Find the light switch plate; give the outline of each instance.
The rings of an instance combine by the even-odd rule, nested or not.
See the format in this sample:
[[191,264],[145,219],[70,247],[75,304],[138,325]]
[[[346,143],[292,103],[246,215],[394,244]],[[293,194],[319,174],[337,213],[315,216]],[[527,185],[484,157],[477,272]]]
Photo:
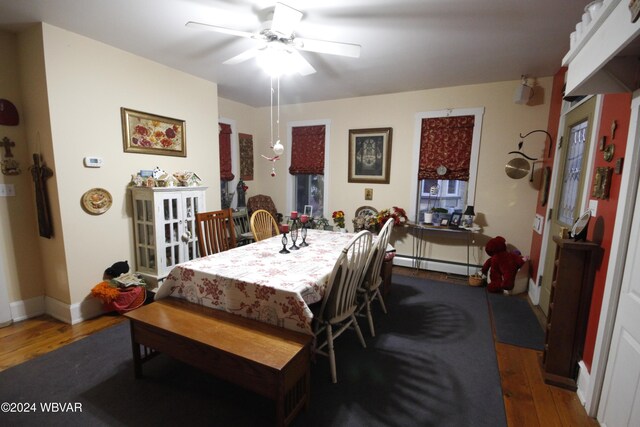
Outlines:
[[542,215],[536,214],[534,219],[533,226],[534,231],[538,233],[538,234],[542,234],[542,232],[544,224],[544,218]]
[[15,189],[14,184],[0,184],[0,197],[11,197],[15,196]]
[[598,200],[589,199],[589,208],[591,217],[596,217],[598,204]]
[[373,189],[371,188],[365,188],[365,200],[372,200],[373,198]]

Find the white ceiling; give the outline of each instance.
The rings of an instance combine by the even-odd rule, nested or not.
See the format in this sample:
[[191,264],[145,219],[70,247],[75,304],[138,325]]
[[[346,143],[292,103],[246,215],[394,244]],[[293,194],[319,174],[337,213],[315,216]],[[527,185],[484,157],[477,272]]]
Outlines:
[[[301,52],[318,72],[308,76],[286,76],[281,79],[281,103],[287,104],[519,79],[524,74],[533,77],[553,75],[560,67],[562,58],[569,49],[569,37],[589,0],[281,0],[286,4],[305,12],[295,34],[302,37],[359,44],[362,48],[361,57],[356,59],[308,52]],[[0,29],[17,32],[34,22],[43,21],[217,83],[220,96],[253,106],[269,105],[269,79],[251,60],[237,65],[222,65],[224,61],[255,45],[253,40],[187,28],[184,23],[191,20],[253,32],[259,27],[258,13],[276,2],[264,0],[0,0]]]

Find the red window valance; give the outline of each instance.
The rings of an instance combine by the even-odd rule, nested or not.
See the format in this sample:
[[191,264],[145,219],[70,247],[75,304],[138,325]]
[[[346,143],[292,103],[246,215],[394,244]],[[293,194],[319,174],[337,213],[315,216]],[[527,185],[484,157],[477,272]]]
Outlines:
[[231,126],[223,123],[219,123],[219,149],[220,171],[220,179],[223,181],[230,181],[234,179],[234,176],[232,172],[231,149]]
[[314,126],[295,127],[292,129],[291,156],[291,164],[289,170],[290,174],[294,175],[299,174],[309,174],[324,175],[325,141],[325,125]]
[[[467,116],[428,118],[422,120],[418,179],[440,179],[469,181],[469,169],[473,136],[474,121],[475,117],[471,115]],[[447,169],[443,175],[438,174],[438,169],[441,165]]]

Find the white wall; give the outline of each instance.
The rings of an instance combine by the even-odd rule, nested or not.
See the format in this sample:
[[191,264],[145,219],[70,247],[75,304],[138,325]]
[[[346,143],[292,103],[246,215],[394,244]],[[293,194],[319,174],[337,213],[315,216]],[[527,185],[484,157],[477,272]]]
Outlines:
[[[331,121],[330,150],[330,163],[326,165],[331,181],[329,192],[329,214],[336,209],[345,211],[349,228],[355,211],[360,205],[370,205],[380,209],[398,206],[408,210],[415,201],[415,195],[411,191],[413,163],[417,162],[412,151],[415,140],[415,114],[421,112],[459,108],[485,108],[482,132],[475,207],[484,232],[476,238],[475,249],[471,251],[471,263],[481,263],[484,258],[483,245],[490,236],[503,235],[509,243],[526,253],[531,243],[531,227],[535,210],[537,191],[527,178],[516,180],[509,179],[504,172],[505,164],[514,156],[507,153],[517,149],[519,134],[546,127],[552,78],[540,78],[537,83],[534,106],[514,104],[512,98],[520,80],[465,86],[303,104],[280,106],[281,135],[286,134],[286,123],[295,121],[327,119]],[[360,184],[348,183],[348,129],[371,128],[375,127],[393,127],[393,133],[390,184]],[[271,163],[259,158],[259,154],[268,152],[269,107],[254,109],[253,120],[262,124],[263,137],[255,139],[256,175],[259,191],[272,196],[279,211],[286,212],[292,207],[286,205],[286,178],[289,160],[285,157],[277,165],[275,178],[269,178]],[[423,256],[466,263],[466,240],[431,237]],[[412,255],[412,236],[405,231],[395,231],[392,239],[400,254]],[[525,153],[536,156],[542,154],[545,139],[541,137],[539,142],[531,136],[525,144]],[[224,116],[232,117],[234,112],[221,102],[220,109]],[[373,201],[364,200],[364,188],[373,188]],[[281,82],[281,91],[296,90]],[[241,124],[238,130],[244,132]]]
[[[218,117],[216,84],[183,73],[50,25],[43,24],[40,39],[38,29],[22,35],[21,49],[25,57],[35,62],[33,52],[44,52],[44,67],[39,69],[46,79],[46,86],[37,92],[29,89],[29,77],[24,81],[26,104],[34,119],[31,123],[27,122],[27,135],[33,135],[32,148],[38,145],[35,135],[40,134],[39,144],[55,174],[50,183],[50,194],[55,227],[53,239],[43,241],[43,263],[46,267],[46,295],[64,304],[75,304],[84,300],[92,287],[102,279],[103,271],[115,261],[128,260],[131,267],[135,269],[130,196],[127,187],[133,174],[142,169],[151,169],[158,166],[169,172],[188,170],[196,172],[210,188],[207,192],[208,208],[219,208]],[[187,158],[142,154],[124,153],[120,107],[186,120]],[[112,194],[114,202],[110,210],[101,215],[90,215],[81,208],[80,200],[83,193],[94,187],[104,188]],[[98,156],[104,158],[104,166],[98,169],[83,167],[84,156]],[[50,121],[37,111],[48,109]],[[16,282],[15,287],[20,288],[24,284]]]
[[[217,97],[217,85],[55,27],[43,24],[20,34],[17,44],[24,122],[21,158],[29,162],[32,151],[40,151],[55,174],[49,182],[55,236],[51,239],[38,238],[32,186],[27,175],[22,176],[19,194],[12,202],[20,206],[9,214],[12,229],[27,230],[20,243],[3,232],[0,242],[17,256],[7,260],[11,302],[45,295],[65,306],[81,303],[112,262],[127,259],[133,268],[134,260],[130,197],[126,189],[133,172],[158,166],[170,172],[191,169],[203,178],[207,190],[208,209],[219,208],[218,117],[223,116],[236,121],[238,132],[254,134],[255,180],[248,183],[249,194],[271,194],[279,210],[286,213],[286,185],[288,158],[278,161],[276,178],[269,177],[271,164],[260,157],[269,153],[269,108],[254,108]],[[413,155],[416,113],[451,108],[485,108],[475,205],[486,238],[500,234],[519,249],[530,248],[531,226],[537,193],[527,179],[512,181],[504,173],[504,166],[511,157],[507,153],[517,148],[518,134],[545,127],[549,106],[543,91],[550,91],[551,78],[538,80],[542,103],[532,106],[512,104],[512,96],[519,80],[488,84],[430,90],[285,106],[281,106],[281,135],[286,135],[287,121],[331,120],[330,159],[327,169],[330,175],[329,210],[345,210],[349,226],[356,207],[366,204],[381,209],[396,205],[408,209],[415,200],[411,191]],[[187,158],[123,153],[120,108],[124,107],[186,120]],[[391,184],[350,184],[347,180],[347,144],[349,128],[393,127]],[[102,187],[111,192],[115,202],[107,213],[95,217],[81,210],[80,195],[94,187]],[[425,256],[463,262],[467,257],[459,241],[429,242]],[[405,230],[394,233],[393,240],[400,254],[411,254],[412,238]],[[103,157],[105,165],[99,169],[84,168],[81,160],[88,155]],[[471,261],[482,262],[482,237]],[[373,201],[364,201],[364,187],[374,189]]]
[[[17,107],[20,123],[16,126],[0,126],[0,138],[7,137],[15,143],[12,152],[22,171],[19,175],[0,175],[0,182],[14,187],[15,197],[0,198],[0,252],[4,259],[5,276],[8,289],[9,300],[13,301],[31,299],[42,295],[44,291],[44,273],[41,259],[33,193],[33,182],[28,168],[31,163],[30,139],[26,133],[26,125],[32,118],[26,113],[20,84],[22,75],[19,65],[21,53],[18,44],[17,35],[0,32],[0,51],[3,55],[3,65],[0,69],[0,89],[1,97],[10,101]],[[32,53],[36,56],[43,50],[35,48]],[[28,79],[37,87],[36,77]],[[29,74],[34,70],[27,68]]]

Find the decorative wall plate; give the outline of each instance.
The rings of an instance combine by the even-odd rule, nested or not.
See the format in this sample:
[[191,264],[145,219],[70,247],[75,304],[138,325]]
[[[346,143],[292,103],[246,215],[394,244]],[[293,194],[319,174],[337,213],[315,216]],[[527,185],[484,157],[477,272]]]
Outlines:
[[93,188],[84,193],[81,200],[82,205],[85,210],[89,213],[98,215],[104,213],[111,207],[112,203],[112,197],[110,193],[106,190],[101,188]]
[[613,158],[615,150],[615,146],[612,144],[610,144],[606,146],[606,147],[603,154],[603,157],[605,161],[610,162]]

